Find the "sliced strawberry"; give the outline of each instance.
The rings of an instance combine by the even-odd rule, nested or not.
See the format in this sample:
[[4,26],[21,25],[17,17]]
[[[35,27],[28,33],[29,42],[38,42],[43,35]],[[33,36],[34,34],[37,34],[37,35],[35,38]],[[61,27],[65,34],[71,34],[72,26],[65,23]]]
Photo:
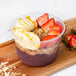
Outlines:
[[58,30],[52,29],[54,30],[50,30],[48,33],[48,35],[60,35],[60,32]]
[[68,40],[70,40],[72,36],[73,35],[67,35],[66,38]]
[[38,24],[40,26],[47,22],[49,20],[49,16],[48,13],[46,13],[36,19],[36,21]]
[[[55,40],[48,42],[46,45],[47,48],[49,48],[58,40]],[[57,37],[57,35],[52,35],[52,39],[53,38]]]
[[68,47],[69,43],[65,36],[62,36],[62,40],[65,44],[66,45],[67,45]]
[[50,27],[55,25],[55,21],[54,18],[52,18],[50,19],[40,27],[43,29],[49,30]]
[[47,43],[46,47],[49,48],[57,41],[55,40],[53,41],[52,41],[48,43]]
[[[55,24],[57,25],[61,25],[59,26],[63,25],[60,21],[56,21]],[[67,29],[67,28],[65,25],[65,33]]]
[[59,31],[61,34],[62,30],[62,29],[60,25],[55,25],[51,27],[50,26],[50,30],[54,30],[52,29]]
[[44,37],[41,41],[44,41],[57,37],[57,35],[48,35]]
[[76,38],[76,35],[68,35],[67,34],[66,39],[69,40],[73,37]]
[[[48,35],[44,37],[41,41],[44,41],[49,40],[53,38],[57,37],[57,35]],[[42,48],[46,46],[47,42],[43,42],[45,43],[41,43],[40,48]],[[50,47],[50,44],[49,45]]]
[[71,38],[69,41],[69,45],[74,48],[76,48],[76,38],[72,37]]
[[[57,37],[60,33],[60,32],[54,29],[53,29],[49,31],[47,36],[46,36],[40,41],[44,41]],[[46,46],[48,48],[56,42],[54,41],[50,41],[52,42],[49,42],[45,44],[45,43],[40,46],[42,47]]]

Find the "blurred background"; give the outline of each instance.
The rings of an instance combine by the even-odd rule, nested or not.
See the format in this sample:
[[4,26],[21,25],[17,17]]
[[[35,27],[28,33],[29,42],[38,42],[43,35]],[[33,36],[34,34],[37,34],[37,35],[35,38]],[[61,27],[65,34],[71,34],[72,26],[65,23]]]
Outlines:
[[[10,26],[11,28],[11,22],[16,18],[23,14],[31,12],[48,12],[55,15],[59,17],[63,20],[66,20],[73,17],[76,17],[76,0],[0,0],[0,43],[4,42],[5,41],[9,40],[13,38],[10,31],[9,30]],[[74,65],[53,75],[51,76],[76,76],[76,65]]]

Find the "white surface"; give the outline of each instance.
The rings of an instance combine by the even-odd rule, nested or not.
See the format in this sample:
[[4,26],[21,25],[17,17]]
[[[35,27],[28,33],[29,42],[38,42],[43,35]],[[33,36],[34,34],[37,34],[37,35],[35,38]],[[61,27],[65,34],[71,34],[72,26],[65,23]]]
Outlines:
[[[62,19],[64,20],[68,19],[72,17],[75,17],[76,15],[76,0],[4,0],[0,0],[0,43],[1,43],[8,40],[12,39],[11,33],[7,31],[9,30],[7,29],[11,26],[10,24],[12,21],[13,20],[17,17],[25,13],[32,12],[49,12],[54,14],[58,16]],[[72,65],[72,66],[56,73],[51,76],[76,76],[76,65]],[[53,1],[56,1],[56,5],[55,6],[55,2]]]

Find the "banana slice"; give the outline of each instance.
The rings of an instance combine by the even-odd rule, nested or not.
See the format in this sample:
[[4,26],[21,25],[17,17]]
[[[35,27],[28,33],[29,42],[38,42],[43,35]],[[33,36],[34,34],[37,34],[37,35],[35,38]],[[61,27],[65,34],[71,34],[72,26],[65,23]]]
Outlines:
[[17,22],[16,27],[21,27],[25,28],[26,31],[30,31],[30,26],[32,25],[28,23],[28,21],[20,18],[19,20],[18,18],[18,24]]
[[25,19],[29,20],[33,25],[33,28],[36,28],[37,27],[37,23],[36,22],[32,17],[28,16],[27,15]]
[[13,27],[20,27],[25,28],[26,31],[30,31],[34,29],[36,26],[37,28],[37,24],[35,20],[29,16],[27,16],[26,19],[19,18],[15,26]]
[[[33,50],[37,50],[38,49],[40,45],[40,41],[39,37],[32,32],[27,32],[23,33],[17,30],[16,32],[12,32],[18,37],[15,37],[15,41],[24,48],[25,48]],[[18,39],[19,37],[20,39],[21,40]]]
[[38,49],[40,45],[40,41],[39,37],[32,32],[29,31],[33,30],[36,26],[37,28],[37,24],[35,20],[29,16],[28,15],[25,19],[19,18],[16,24],[13,28],[13,32],[15,36],[15,41],[24,48],[30,49],[33,50],[37,50]]

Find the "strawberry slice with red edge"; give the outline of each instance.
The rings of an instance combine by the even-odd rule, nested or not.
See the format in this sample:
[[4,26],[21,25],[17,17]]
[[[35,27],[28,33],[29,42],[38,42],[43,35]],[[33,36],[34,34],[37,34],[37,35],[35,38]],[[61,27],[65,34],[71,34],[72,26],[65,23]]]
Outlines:
[[76,35],[67,35],[66,37],[62,36],[63,38],[63,40],[65,44],[66,45],[71,47],[71,50],[76,50]]
[[55,41],[48,42],[46,46],[48,48],[49,48],[58,40],[53,40]]
[[62,30],[62,29],[60,25],[55,25],[51,27],[50,26],[50,30],[56,30],[60,32],[61,34]]
[[69,41],[69,45],[74,48],[76,48],[76,38],[72,37],[71,38]]
[[[53,38],[57,37],[57,35],[48,35],[44,37],[41,41],[44,41],[49,40]],[[42,44],[41,42],[40,48],[46,47],[47,42],[43,42]],[[50,46],[49,44],[48,46]]]
[[[60,21],[56,21],[55,24],[57,25],[61,25],[59,26],[63,25]],[[67,26],[65,26],[65,33],[67,29]]]
[[47,22],[49,20],[49,16],[48,13],[46,13],[36,19],[37,24],[40,26]]
[[44,37],[41,41],[44,41],[57,37],[57,35],[48,35]]
[[[46,47],[49,48],[57,41],[57,39],[52,41],[51,41],[46,44]],[[53,39],[54,38],[58,36],[57,35],[51,35]]]
[[51,26],[54,26],[55,25],[55,21],[54,18],[52,18],[50,19],[40,27],[43,29],[49,30]]
[[[55,24],[57,25],[61,25],[59,26],[63,25],[60,21],[56,21]],[[65,33],[67,29],[67,26],[65,26]]]
[[73,37],[76,38],[76,35],[68,35],[67,34],[66,39],[69,40]]
[[62,36],[62,40],[65,44],[67,47],[69,44],[69,43],[65,36]]
[[48,34],[49,35],[57,35],[57,36],[61,34],[58,30],[53,29],[49,31]]
[[[60,32],[58,30],[54,29],[53,29],[49,31],[48,34],[49,35],[53,37],[51,38],[54,38],[58,36],[59,34],[60,36]],[[48,48],[52,46],[56,41],[57,40],[53,40],[53,41],[47,43],[46,47]]]

